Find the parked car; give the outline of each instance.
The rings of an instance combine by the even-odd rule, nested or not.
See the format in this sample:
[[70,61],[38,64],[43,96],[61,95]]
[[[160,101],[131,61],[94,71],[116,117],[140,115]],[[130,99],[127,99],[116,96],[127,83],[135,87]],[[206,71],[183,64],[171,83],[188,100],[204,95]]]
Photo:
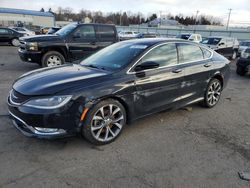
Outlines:
[[140,32],[132,31],[120,31],[118,34],[120,41],[125,40],[132,39],[141,38],[142,37]]
[[202,38],[200,34],[185,33],[183,33],[181,34],[176,36],[176,38],[178,38],[191,41],[199,43],[202,41]]
[[7,42],[14,46],[18,46],[20,45],[19,38],[20,37],[24,36],[24,34],[18,32],[12,29],[3,27],[0,27],[0,42]]
[[25,37],[20,40],[21,44],[19,50],[19,54],[20,58],[24,61],[37,63],[45,67],[62,65],[66,62],[72,62],[76,60],[82,59],[109,45],[118,41],[118,38],[116,28],[114,25],[100,24],[83,24],[73,23],[64,27],[52,35],[41,35],[30,37]]
[[61,27],[51,27],[46,34],[53,34],[57,32],[57,31],[61,29]]
[[35,32],[31,31],[24,27],[9,27],[12,29],[20,33],[24,34],[24,36],[30,36],[35,35]]
[[239,48],[239,43],[237,39],[229,37],[219,36],[212,36],[202,41],[202,44],[206,45],[217,52],[226,57],[230,59],[236,59]]
[[250,40],[245,40],[247,41],[241,41],[239,44],[238,57],[239,57],[244,50],[250,47]]
[[40,29],[40,33],[43,34],[47,34],[48,30],[49,32],[50,27],[44,27]]
[[210,108],[215,106],[219,101],[222,90],[226,87],[229,77],[230,69],[228,60],[222,56],[206,47],[196,43],[182,40],[158,38],[154,39],[136,39],[116,43],[101,50],[84,60],[79,64],[68,64],[63,66],[46,68],[30,72],[23,75],[15,82],[8,98],[9,111],[15,126],[27,136],[50,138],[72,135],[79,133],[92,143],[97,144],[106,144],[115,140],[120,134],[126,123],[153,113],[165,110],[178,108],[196,102],[202,102],[204,106]]
[[236,71],[238,75],[244,76],[248,71],[249,73],[250,67],[250,47],[247,48],[242,51],[240,58],[237,61],[237,67]]
[[156,38],[157,36],[157,34],[152,32],[146,32],[141,34],[141,38]]

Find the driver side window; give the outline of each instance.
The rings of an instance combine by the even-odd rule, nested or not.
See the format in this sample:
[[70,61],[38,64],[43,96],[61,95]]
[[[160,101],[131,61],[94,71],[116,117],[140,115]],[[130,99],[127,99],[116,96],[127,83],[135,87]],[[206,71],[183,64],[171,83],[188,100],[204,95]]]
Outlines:
[[88,25],[84,25],[86,26],[82,26],[78,28],[77,28],[73,35],[75,39],[76,38],[77,38],[81,40],[94,39],[95,39],[95,33],[94,26]]
[[142,58],[141,62],[138,64],[141,64],[145,62],[154,62],[159,64],[159,67],[167,66],[172,65],[176,65],[177,63],[177,55],[176,44],[172,43],[168,44],[165,44],[157,47],[152,50]]

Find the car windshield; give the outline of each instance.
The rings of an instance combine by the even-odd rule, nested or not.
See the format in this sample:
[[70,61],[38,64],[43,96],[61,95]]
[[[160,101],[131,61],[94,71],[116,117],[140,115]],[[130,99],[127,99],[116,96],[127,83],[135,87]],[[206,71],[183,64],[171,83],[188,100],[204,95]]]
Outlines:
[[114,44],[105,48],[101,50],[84,60],[80,63],[82,66],[86,66],[96,68],[113,71],[118,70],[126,66],[133,60],[141,54],[141,53],[149,46],[140,44],[136,44],[129,42],[120,42],[115,44]]
[[250,42],[240,42],[240,46],[250,46]]
[[189,37],[192,35],[188,34],[180,34],[182,35],[178,35],[177,38],[184,39],[186,40],[190,38]]
[[62,36],[66,36],[68,34],[77,27],[77,24],[75,23],[71,24],[69,24],[65,26],[55,33],[56,34]]
[[205,44],[216,45],[220,42],[221,38],[208,38],[204,40],[200,43]]

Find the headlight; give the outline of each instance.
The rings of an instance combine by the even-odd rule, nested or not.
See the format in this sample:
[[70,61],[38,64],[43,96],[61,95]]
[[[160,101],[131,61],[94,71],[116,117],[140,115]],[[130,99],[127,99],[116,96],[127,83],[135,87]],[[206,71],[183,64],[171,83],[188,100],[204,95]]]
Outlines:
[[40,98],[32,99],[23,104],[25,106],[41,109],[54,109],[59,108],[63,106],[67,103],[69,102],[72,97],[71,95],[66,95],[62,96],[56,96]]
[[29,42],[25,45],[27,45],[27,49],[31,51],[38,51],[38,43],[36,42]]

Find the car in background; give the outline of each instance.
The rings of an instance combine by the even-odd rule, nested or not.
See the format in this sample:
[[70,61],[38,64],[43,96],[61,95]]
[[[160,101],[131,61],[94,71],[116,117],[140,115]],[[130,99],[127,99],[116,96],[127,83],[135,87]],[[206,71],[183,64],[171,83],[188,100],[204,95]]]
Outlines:
[[23,37],[25,35],[22,33],[20,33],[12,29],[5,27],[0,27],[0,42],[5,42],[5,43],[7,42],[12,45],[14,46],[18,46],[20,45],[19,38],[19,37]]
[[156,38],[157,36],[157,34],[152,32],[144,32],[146,33],[141,33],[141,38]]
[[51,27],[46,34],[53,34],[57,32],[57,31],[61,29],[61,27]]
[[30,31],[29,29],[22,27],[9,27],[12,29],[20,33],[23,33],[25,37],[26,36],[30,36],[35,35],[35,32],[34,31]]
[[142,38],[142,36],[140,32],[134,31],[121,31],[118,33],[119,39],[120,41],[125,40],[140,38]]
[[187,40],[199,43],[202,41],[202,36],[199,34],[186,33],[182,33],[182,34],[176,36],[176,38]]
[[245,40],[247,41],[241,41],[239,44],[238,57],[239,57],[244,50],[250,47],[250,40]]
[[54,34],[50,35],[40,35],[29,37],[25,37],[20,39],[21,44],[19,50],[19,55],[22,60],[26,62],[32,62],[40,64],[42,67],[46,67],[62,65],[66,62],[71,62],[85,58],[101,49],[118,41],[117,31],[115,25],[103,24],[91,24],[71,23],[58,31]]
[[236,59],[238,53],[239,47],[239,42],[236,38],[221,36],[211,36],[200,42],[203,44],[214,50],[224,56],[230,59]]
[[40,33],[43,34],[45,34],[49,31],[50,27],[44,27],[40,29]]
[[250,67],[250,47],[249,47],[245,49],[241,52],[240,58],[237,61],[236,65],[237,65],[236,73],[239,75],[244,76],[248,71],[249,73]]
[[80,134],[90,142],[97,145],[107,144],[115,140],[121,133],[126,123],[163,110],[179,108],[193,103],[200,102],[207,108],[212,108],[218,103],[223,90],[227,84],[230,73],[229,61],[224,57],[213,51],[205,46],[192,42],[174,39],[154,38],[156,39],[136,39],[116,43],[101,50],[84,60],[79,64],[71,64],[32,71],[21,76],[12,86],[8,100],[9,112],[15,126],[24,134],[31,137],[52,138]]

